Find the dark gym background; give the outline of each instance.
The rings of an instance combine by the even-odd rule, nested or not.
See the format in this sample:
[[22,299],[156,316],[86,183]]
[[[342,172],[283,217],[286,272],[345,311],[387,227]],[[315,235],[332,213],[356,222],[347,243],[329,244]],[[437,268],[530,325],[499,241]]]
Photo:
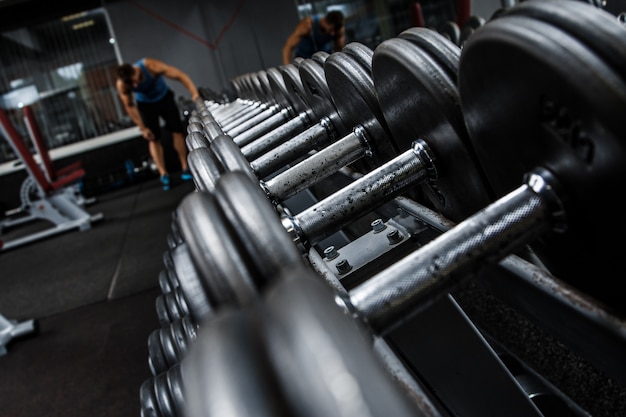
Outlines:
[[[159,326],[154,303],[159,292],[157,278],[163,266],[162,258],[173,212],[184,196],[193,191],[193,184],[176,181],[169,193],[163,192],[155,174],[147,170],[130,179],[126,174],[126,165],[129,160],[137,167],[148,158],[144,139],[132,136],[113,144],[98,146],[55,161],[60,167],[80,158],[86,167],[85,191],[98,199],[87,211],[104,214],[104,219],[85,232],[71,232],[0,254],[0,314],[15,320],[37,319],[41,330],[31,337],[9,344],[7,356],[0,356],[0,414],[7,417],[56,416],[139,416],[139,385],[149,377],[147,336]],[[172,1],[119,0],[87,1],[0,0],[0,31],[23,27],[54,15],[59,16],[88,8],[105,7],[120,55],[118,60],[130,62],[144,56],[151,56],[176,65],[188,73],[197,84],[220,92],[234,76],[280,64],[280,52],[284,41],[298,21],[298,1],[274,0],[267,2],[240,0],[231,2],[190,0]],[[15,167],[0,176],[0,210],[13,209],[19,202],[19,187],[25,177],[24,170]],[[626,399],[622,386],[608,387],[605,397],[596,404],[598,416],[623,416]],[[497,0],[483,0],[472,3],[472,13],[487,17],[501,5]],[[413,2],[388,1],[378,3],[391,9],[407,7]],[[607,9],[626,10],[625,1],[608,1]],[[180,84],[169,82],[177,95],[188,95]],[[179,168],[170,152],[167,165],[176,173]],[[320,8],[337,2],[314,2]]]

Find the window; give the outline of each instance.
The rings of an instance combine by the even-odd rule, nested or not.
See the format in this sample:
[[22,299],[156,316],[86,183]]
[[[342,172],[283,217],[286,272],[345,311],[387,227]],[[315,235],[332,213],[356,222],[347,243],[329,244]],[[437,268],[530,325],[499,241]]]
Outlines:
[[[40,128],[50,150],[117,131],[130,126],[119,102],[115,88],[116,70],[119,63],[106,12],[102,7],[68,15],[21,28],[0,32],[0,104],[24,139],[26,143],[30,143],[23,120],[21,107],[29,105],[33,108]],[[16,159],[10,146],[4,140],[0,140],[0,163]]]

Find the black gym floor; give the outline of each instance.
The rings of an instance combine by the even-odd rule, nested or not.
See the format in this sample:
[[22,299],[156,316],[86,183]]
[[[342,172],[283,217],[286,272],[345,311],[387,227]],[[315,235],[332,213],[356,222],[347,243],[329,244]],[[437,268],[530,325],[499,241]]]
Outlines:
[[102,213],[105,219],[95,222],[88,231],[73,231],[0,253],[0,315],[19,322],[35,318],[39,328],[37,332],[9,343],[7,355],[0,356],[0,414],[7,417],[58,416],[68,417],[101,416],[138,416],[140,412],[139,389],[142,382],[151,377],[148,361],[147,339],[150,333],[159,327],[154,301],[161,292],[158,286],[158,274],[164,268],[162,257],[167,248],[167,235],[170,231],[173,212],[184,197],[195,189],[192,182],[179,182],[174,174],[172,190],[165,192],[156,178],[129,185],[99,196],[87,209],[91,214]]

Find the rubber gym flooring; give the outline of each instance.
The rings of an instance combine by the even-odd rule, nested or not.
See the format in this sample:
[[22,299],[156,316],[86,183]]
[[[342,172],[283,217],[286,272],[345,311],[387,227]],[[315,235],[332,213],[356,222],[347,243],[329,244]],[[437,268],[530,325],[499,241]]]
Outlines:
[[0,358],[0,415],[8,417],[57,416],[69,417],[100,416],[140,416],[139,389],[142,382],[151,377],[148,361],[147,338],[159,325],[154,301],[159,296],[158,275],[163,268],[163,255],[167,248],[167,235],[171,229],[172,214],[182,199],[195,189],[192,182],[180,182],[177,175],[172,175],[173,187],[168,191],[163,191],[157,178],[128,185],[97,197],[96,202],[86,207],[91,214],[102,213],[104,218],[85,231],[75,230],[0,253],[0,313],[8,319],[20,322],[35,318],[39,331],[8,343],[8,353]]

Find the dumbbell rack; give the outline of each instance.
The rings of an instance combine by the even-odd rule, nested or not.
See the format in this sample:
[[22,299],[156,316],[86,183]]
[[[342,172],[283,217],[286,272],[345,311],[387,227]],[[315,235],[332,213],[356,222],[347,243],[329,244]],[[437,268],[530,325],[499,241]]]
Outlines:
[[[362,203],[350,187],[355,184],[373,194],[382,191],[377,177],[392,171],[383,186],[402,187],[411,158],[397,170],[362,159],[309,186],[306,191],[314,203],[302,212],[274,195],[273,190],[243,148],[268,133],[250,127],[232,137],[222,128],[255,119],[263,110],[255,108],[271,90],[266,75],[248,74],[233,81],[240,96],[234,103],[204,98],[189,121],[187,144],[190,149],[190,165],[199,192],[187,197],[176,212],[159,282],[164,293],[157,301],[157,314],[172,338],[160,335],[162,347],[151,337],[150,360],[154,376],[141,387],[142,412],[183,417],[187,393],[182,386],[189,381],[190,402],[211,408],[212,390],[235,389],[238,401],[251,395],[251,404],[266,392],[273,376],[308,372],[320,376],[310,365],[293,370],[290,360],[279,358],[278,371],[254,389],[255,371],[244,373],[269,346],[259,346],[243,312],[276,275],[289,284],[283,274],[308,275],[297,267],[301,254],[292,252],[294,242],[305,259],[307,268],[334,290],[335,300],[350,316],[370,330],[375,353],[387,369],[384,378],[391,376],[416,408],[413,415],[446,416],[586,416],[602,390],[626,384],[626,324],[609,302],[619,299],[605,290],[615,284],[601,275],[600,293],[609,303],[599,300],[574,284],[597,291],[578,273],[564,281],[551,274],[529,240],[550,229],[561,229],[563,210],[558,180],[543,165],[541,147],[535,143],[541,164],[528,155],[514,155],[511,160],[528,158],[523,185],[498,199],[473,216],[447,204],[475,191],[461,188],[470,164],[458,163],[458,153],[447,168],[455,173],[456,184],[441,176],[421,190],[396,194],[383,203],[365,199],[374,207],[361,218]],[[436,136],[446,122],[459,122],[455,117],[435,119],[440,113],[410,107],[410,117],[394,109],[400,104],[427,101],[419,95],[432,92],[413,87],[433,73],[437,74],[434,90],[453,98],[456,51],[426,31],[411,30],[385,43],[373,56],[379,66],[372,71],[381,104],[387,103],[382,119],[368,96],[368,53],[361,47],[347,45],[345,52],[301,62],[303,84],[313,91],[309,107],[333,118],[303,131],[318,138],[329,123],[347,139],[374,137],[391,133],[395,144],[412,141],[414,155],[430,174],[439,166],[429,150],[442,145],[452,148],[451,128],[441,143]],[[528,4],[519,8],[522,22],[560,41],[572,32],[580,36],[579,19],[562,17],[555,8],[568,7],[575,17],[592,16],[589,25],[612,27],[602,35],[610,38],[619,32],[608,18],[583,4]],[[343,203],[356,210],[355,219],[340,226],[341,240],[325,241],[327,229],[314,222],[343,216]],[[300,312],[280,307],[280,301],[297,309],[298,303],[272,292],[267,300],[280,329]],[[185,317],[195,320],[200,329],[187,330],[187,344],[198,349],[189,356],[173,342],[183,338],[180,328],[172,325]],[[284,172],[327,151],[329,144],[289,162]],[[325,322],[333,341],[317,340],[337,348],[337,360],[343,335],[329,322]],[[287,391],[312,410],[316,405],[293,393],[306,386],[296,375]],[[293,335],[271,334],[287,344],[309,336],[293,325]],[[413,128],[431,121],[433,129],[422,142],[415,139]],[[510,30],[502,20],[493,24],[493,37],[514,48],[498,36]],[[281,215],[282,227],[266,226],[276,209]],[[570,161],[565,151],[555,161],[580,164],[580,153]],[[325,95],[324,74],[331,88],[332,109]],[[585,274],[594,269],[580,259],[572,259],[570,264],[585,266]],[[470,60],[474,76],[487,69]],[[471,120],[479,131],[487,123],[475,117]],[[292,293],[306,310],[306,295]],[[550,167],[568,181],[559,163]],[[219,361],[242,354],[236,364]],[[393,310],[405,297],[412,302]],[[526,143],[522,134],[510,144]],[[240,271],[239,266],[254,272],[250,277]],[[418,306],[419,313],[400,315]],[[443,149],[435,153],[442,159],[448,157]],[[446,212],[464,220],[452,222]],[[302,349],[320,360],[314,349]],[[477,82],[477,97],[485,86]],[[612,397],[601,399],[611,408]],[[404,87],[396,90],[388,79]],[[418,63],[433,69],[420,71]],[[389,399],[380,391],[380,403]],[[200,336],[204,327],[214,331]],[[598,271],[607,272],[605,265],[598,265]],[[455,130],[463,140],[462,127]],[[243,134],[247,143],[237,143]],[[499,128],[501,119],[491,121]],[[282,102],[273,97],[267,103]],[[473,257],[485,263],[471,263]],[[224,323],[242,326],[234,329]]]
[[[590,373],[598,369],[617,376],[621,370],[604,368],[621,362],[624,344],[624,328],[617,319],[550,275],[542,268],[518,256],[509,256],[496,267],[479,275],[465,288],[460,288],[448,297],[401,326],[375,345],[377,352],[387,363],[388,369],[418,403],[430,398],[424,391],[435,389],[446,407],[456,408],[472,415],[480,415],[490,409],[506,410],[507,415],[516,415],[512,410],[524,410],[524,398],[519,397],[521,385],[527,395],[550,405],[543,407],[553,413],[569,413],[574,416],[586,416],[584,409],[557,387],[547,382],[544,376],[507,347],[507,343],[517,343],[515,331],[525,331],[537,338],[536,342],[544,350],[550,350],[550,344],[566,343],[569,356],[578,351],[581,359],[572,359],[576,366],[587,366]],[[308,256],[312,268],[332,286],[350,289],[403,256],[454,226],[453,222],[409,198],[399,197],[342,231],[335,250],[340,256],[328,258],[328,245],[309,249]],[[343,171],[317,187],[327,194],[350,180],[350,171]],[[481,320],[486,326],[497,317],[509,333],[501,333],[498,341],[480,326]],[[585,335],[598,342],[591,346],[570,328],[585,329]],[[488,377],[489,382],[476,383],[477,368]],[[342,272],[338,265],[343,258],[349,260],[349,270]],[[426,388],[415,380],[417,374],[431,384]],[[387,236],[390,231],[398,232],[392,243]],[[481,303],[488,304],[489,311],[480,310]],[[549,330],[552,336],[545,336],[541,328]],[[438,410],[435,415],[446,416],[445,412]],[[471,319],[465,310],[474,311]],[[181,318],[171,317],[172,323]]]
[[[447,396],[448,403],[474,416],[487,411],[476,405],[488,390],[495,396],[490,401],[500,401],[502,409],[510,409],[514,397],[506,395],[506,387],[498,397],[497,388],[475,383],[476,362],[483,355],[487,355],[480,369],[492,375],[502,371],[497,363],[501,361],[517,371],[518,383],[535,392],[527,392],[544,401],[553,401],[553,411],[585,416],[585,411],[556,387],[549,384],[540,373],[524,362],[530,358],[516,357],[506,345],[521,343],[515,333],[525,331],[535,335],[542,351],[548,350],[553,337],[568,346],[567,354],[578,351],[579,359],[591,373],[595,367],[619,379],[624,370],[615,368],[623,356],[625,338],[624,326],[618,318],[547,272],[542,266],[512,254],[494,268],[478,275],[466,286],[459,288],[446,299],[395,330],[388,338],[394,349],[413,372],[428,377],[431,384],[441,383],[437,390],[443,398]],[[312,267],[333,286],[340,286],[349,290],[412,251],[453,227],[454,223],[439,214],[407,197],[399,197],[370,215],[365,222],[373,220],[371,230],[364,232],[368,224],[354,225],[357,229],[347,234],[357,237],[337,250],[341,255],[329,260],[321,248],[312,248],[307,255]],[[402,237],[396,244],[390,244],[387,232],[397,230]],[[341,274],[338,265],[342,259],[349,259],[351,269]],[[589,346],[586,338],[581,338],[579,330],[598,343]],[[488,330],[499,332],[499,341],[488,334]],[[456,358],[453,369],[448,369],[450,358]],[[437,329],[447,329],[439,341]],[[380,219],[388,219],[383,222],[385,229],[381,230]],[[527,259],[535,260],[531,254],[525,253]],[[492,324],[493,320],[503,320],[497,325]],[[552,336],[546,337],[545,328]]]

